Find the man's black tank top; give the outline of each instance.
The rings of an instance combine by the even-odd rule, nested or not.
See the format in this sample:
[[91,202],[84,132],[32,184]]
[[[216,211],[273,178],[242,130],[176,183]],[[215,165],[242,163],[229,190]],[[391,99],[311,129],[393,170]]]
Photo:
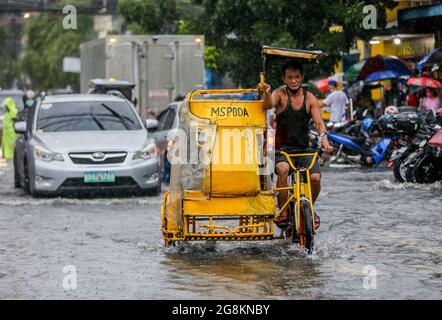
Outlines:
[[303,149],[309,147],[308,124],[311,116],[307,111],[307,90],[303,89],[304,98],[302,106],[298,109],[294,109],[292,105],[290,96],[286,87],[286,92],[288,100],[287,106],[284,111],[277,115],[276,119],[277,123],[275,139],[275,146],[277,150],[282,150]]

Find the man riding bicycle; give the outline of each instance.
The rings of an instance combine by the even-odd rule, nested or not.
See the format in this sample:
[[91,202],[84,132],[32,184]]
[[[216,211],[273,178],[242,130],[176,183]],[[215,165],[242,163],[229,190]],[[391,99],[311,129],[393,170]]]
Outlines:
[[[329,143],[326,134],[326,129],[322,118],[318,100],[313,94],[301,87],[304,77],[302,64],[292,60],[283,65],[282,70],[282,80],[285,85],[277,89],[272,94],[270,86],[266,83],[259,85],[260,89],[264,91],[264,106],[268,109],[275,108],[276,118],[276,127],[275,144],[276,152],[275,165],[277,176],[277,188],[283,188],[287,186],[290,167],[284,155],[280,154],[280,150],[289,153],[303,153],[310,152],[309,147],[308,124],[312,117],[315,124],[322,142],[322,146],[325,152],[329,154],[333,153],[333,148]],[[320,182],[321,177],[318,163],[316,162],[310,171],[310,179],[311,181],[313,204],[319,195],[321,187]],[[287,209],[280,213],[275,222],[280,228],[285,227],[288,223],[288,214]],[[278,207],[281,208],[287,200],[288,195],[288,191],[285,190],[278,193]],[[303,157],[300,161],[300,166],[308,166],[313,157]],[[319,228],[319,216],[315,215],[315,221],[316,229]]]

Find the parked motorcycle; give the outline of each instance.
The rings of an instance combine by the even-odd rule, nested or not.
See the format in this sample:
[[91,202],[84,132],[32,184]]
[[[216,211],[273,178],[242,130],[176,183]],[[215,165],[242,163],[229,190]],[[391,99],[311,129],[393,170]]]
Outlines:
[[419,151],[415,157],[414,163],[406,173],[417,183],[432,183],[442,180],[442,129],[439,129],[428,141],[423,148]]
[[374,119],[369,118],[365,118],[362,122],[360,127],[358,136],[354,136],[332,132],[327,133],[328,138],[335,146],[337,151],[335,155],[330,158],[330,162],[361,164],[367,166],[377,165],[384,159],[392,140],[390,136],[378,137],[373,133],[376,128]]
[[437,116],[436,118],[432,112],[426,112],[418,115],[421,124],[417,133],[413,135],[407,134],[403,134],[397,142],[401,147],[394,151],[388,164],[392,164],[395,180],[399,182],[416,182],[421,183],[437,181],[438,177],[438,166],[441,161],[438,155],[438,145],[434,146],[434,139],[431,145],[429,142],[440,127]]

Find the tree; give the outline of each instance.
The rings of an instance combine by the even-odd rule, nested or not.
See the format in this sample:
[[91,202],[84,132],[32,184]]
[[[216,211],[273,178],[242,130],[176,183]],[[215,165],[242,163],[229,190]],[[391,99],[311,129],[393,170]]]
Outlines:
[[19,40],[21,32],[21,28],[17,24],[15,18],[13,18],[7,27],[0,27],[0,88],[9,88],[17,84],[18,78],[19,73],[17,63],[17,58],[19,54],[20,47]]
[[[307,76],[318,77],[329,75],[340,57],[352,47],[356,38],[368,39],[385,26],[385,8],[392,8],[398,4],[391,0],[339,0],[274,0],[270,1],[252,0],[202,0],[184,1],[150,0],[146,1],[136,0],[121,0],[119,9],[129,23],[137,23],[146,32],[163,30],[165,25],[175,25],[178,32],[184,34],[204,34],[207,45],[212,47],[211,53],[216,52],[216,61],[210,61],[223,73],[229,73],[238,84],[246,87],[256,85],[261,67],[261,47],[265,45],[314,50],[321,50],[327,53],[318,66],[307,67]],[[362,24],[364,17],[363,7],[372,4],[377,10],[378,30],[364,29]],[[273,68],[270,74],[270,82],[280,83],[278,72]],[[157,8],[166,8],[163,19],[158,19],[159,14],[153,3],[157,3]],[[342,27],[342,31],[336,32],[328,29],[336,24]]]
[[175,33],[177,28],[176,23],[178,18],[176,2],[175,0],[120,0],[118,4],[119,11],[125,18],[129,30],[136,34],[141,33]]
[[7,33],[5,28],[1,27],[0,28],[0,88],[6,87],[10,87],[9,80],[9,73],[7,69],[7,65],[9,64],[9,59],[7,56],[6,48],[7,38]]
[[[63,28],[63,17],[61,9],[64,2],[58,2],[57,5],[60,9],[60,14],[46,13],[41,14],[37,17],[31,19],[27,24],[25,33],[26,41],[26,47],[24,56],[21,62],[22,69],[31,79],[33,88],[42,90],[46,90],[50,88],[65,87],[69,85],[74,88],[78,88],[79,80],[79,75],[74,73],[67,73],[63,72],[63,58],[67,56],[79,57],[79,45],[84,42],[96,38],[92,30],[92,20],[89,16],[77,15],[77,29],[69,29],[67,30]],[[89,4],[89,0],[85,0],[76,2],[75,6],[78,7]]]
[[[319,77],[329,75],[333,70],[334,66],[343,53],[348,52],[357,37],[368,39],[378,30],[365,30],[362,26],[363,16],[363,6],[373,4],[378,10],[378,29],[385,27],[385,7],[392,8],[395,4],[392,0],[380,1],[359,1],[313,0],[306,1],[278,0],[264,2],[259,0],[200,0],[199,2],[204,8],[205,21],[203,25],[207,42],[217,47],[221,51],[219,64],[223,71],[228,71],[237,83],[246,86],[251,86],[256,84],[258,80],[258,73],[261,68],[261,62],[260,53],[262,45],[278,46],[292,48],[315,50],[322,50],[328,54],[318,66],[308,68],[307,76]],[[342,32],[330,32],[328,28],[334,25],[342,25]]]

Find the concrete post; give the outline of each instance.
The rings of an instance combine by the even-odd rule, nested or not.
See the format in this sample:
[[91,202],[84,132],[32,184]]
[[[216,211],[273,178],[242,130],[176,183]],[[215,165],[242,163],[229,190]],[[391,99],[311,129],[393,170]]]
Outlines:
[[369,42],[367,41],[363,41],[361,56],[361,59],[367,59],[371,57],[371,46]]

